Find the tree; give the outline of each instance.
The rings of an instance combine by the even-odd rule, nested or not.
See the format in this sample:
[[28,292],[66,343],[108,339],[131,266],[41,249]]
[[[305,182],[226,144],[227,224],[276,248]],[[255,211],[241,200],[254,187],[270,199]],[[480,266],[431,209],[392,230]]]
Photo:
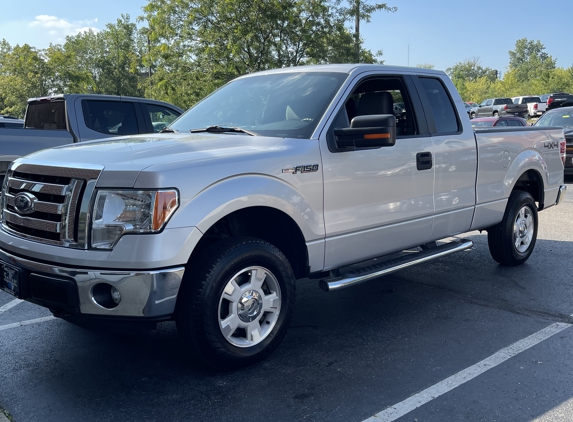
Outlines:
[[[144,8],[145,15],[140,19],[147,22],[146,34],[149,38],[149,51],[144,58],[146,65],[155,68],[150,83],[146,88],[146,93],[188,108],[213,89],[237,76],[252,72],[268,69],[302,65],[335,62],[354,62],[356,58],[353,50],[352,33],[345,27],[346,17],[330,0],[254,0],[247,2],[240,0],[151,0]],[[369,51],[361,49],[360,56],[361,61],[376,62],[376,56]]]
[[531,41],[524,38],[516,41],[515,50],[509,51],[509,64],[508,69],[515,72],[515,75],[518,81],[525,82],[539,78],[545,78],[548,72],[556,69],[556,61],[549,55],[545,52],[545,48],[540,41]]
[[435,69],[435,66],[433,64],[427,63],[420,63],[422,64],[417,64],[416,67],[419,68],[431,69]]
[[24,114],[28,98],[43,96],[49,94],[47,67],[42,52],[26,44],[21,46],[17,45],[12,48],[4,39],[0,45],[0,104],[1,106],[0,113],[10,114],[21,118]]
[[481,66],[479,58],[475,57],[470,59],[466,59],[465,61],[456,63],[453,67],[446,69],[446,72],[455,83],[476,81],[481,78],[485,77],[493,82],[497,79],[498,71],[490,68]]
[[497,81],[497,70],[481,66],[478,58],[475,57],[461,62],[456,63],[453,67],[446,69],[446,73],[449,75],[460,94],[465,101],[471,101],[480,102],[483,98],[484,93],[491,91],[494,83]]
[[143,94],[140,84],[143,77],[143,68],[141,58],[142,36],[137,30],[135,23],[131,23],[129,15],[123,15],[113,24],[108,24],[102,32],[87,31],[68,37],[63,45],[50,45],[46,52],[47,60],[52,78],[51,84],[56,93],[90,93],[139,96]]
[[348,0],[348,7],[343,7],[337,10],[346,20],[354,20],[354,51],[356,62],[361,62],[362,57],[361,52],[362,40],[360,36],[360,22],[363,21],[369,23],[371,18],[372,14],[378,11],[396,12],[398,7],[392,6],[388,6],[387,3],[381,3],[369,4],[367,0]]

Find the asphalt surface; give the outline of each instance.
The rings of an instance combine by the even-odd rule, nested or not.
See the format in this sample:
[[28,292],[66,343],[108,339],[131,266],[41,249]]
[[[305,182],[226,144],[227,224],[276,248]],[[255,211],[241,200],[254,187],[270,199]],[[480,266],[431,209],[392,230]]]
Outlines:
[[535,251],[526,264],[515,268],[499,267],[489,256],[486,235],[474,231],[463,236],[474,240],[474,249],[339,292],[323,293],[315,281],[303,280],[298,283],[296,315],[285,339],[274,355],[256,366],[229,373],[213,372],[190,360],[177,337],[174,323],[164,323],[155,331],[125,335],[86,331],[57,319],[33,322],[51,314],[46,310],[26,302],[14,304],[12,296],[0,291],[0,307],[12,306],[0,314],[0,406],[7,410],[14,421],[235,421],[239,419],[283,421],[363,421],[419,393],[432,390],[441,381],[461,373],[503,349],[557,323],[565,329],[536,344],[405,414],[398,421],[573,421],[573,365],[570,358],[573,341],[573,299],[573,185],[569,179],[569,192],[563,204],[540,213],[539,235]]

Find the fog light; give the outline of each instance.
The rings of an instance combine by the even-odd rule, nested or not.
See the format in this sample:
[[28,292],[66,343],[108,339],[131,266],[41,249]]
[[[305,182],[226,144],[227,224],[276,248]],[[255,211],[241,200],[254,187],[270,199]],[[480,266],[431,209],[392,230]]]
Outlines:
[[119,291],[116,288],[112,286],[111,289],[111,296],[113,301],[117,304],[119,304],[121,301],[121,295]]
[[92,299],[94,303],[106,309],[112,309],[118,306],[121,300],[120,292],[114,287],[109,284],[105,283],[98,283],[92,287]]

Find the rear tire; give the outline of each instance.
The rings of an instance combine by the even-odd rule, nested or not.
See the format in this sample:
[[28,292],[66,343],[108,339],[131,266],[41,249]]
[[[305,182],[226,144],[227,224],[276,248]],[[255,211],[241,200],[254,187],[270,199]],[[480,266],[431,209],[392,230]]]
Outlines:
[[492,117],[498,117],[499,115],[500,114],[496,111],[494,111],[492,115],[494,116]]
[[510,266],[514,266],[522,264],[528,259],[532,252],[536,242],[538,226],[538,219],[537,208],[533,198],[530,193],[523,191],[513,191],[510,196],[506,208],[503,219],[500,223],[488,229],[488,245],[492,258],[500,264]]
[[176,321],[178,331],[185,344],[204,362],[215,369],[228,370],[253,364],[265,358],[276,349],[285,335],[293,313],[295,300],[295,278],[287,258],[274,246],[262,240],[242,237],[225,239],[208,247],[188,265],[183,283],[177,300]]

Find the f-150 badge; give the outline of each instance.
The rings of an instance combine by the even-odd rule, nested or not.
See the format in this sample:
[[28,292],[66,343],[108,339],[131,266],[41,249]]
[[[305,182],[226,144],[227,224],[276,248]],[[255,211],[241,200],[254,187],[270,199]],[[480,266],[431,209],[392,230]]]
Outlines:
[[283,169],[282,168],[282,173],[293,173],[291,174],[304,173],[317,172],[319,168],[319,164],[314,164],[310,165],[299,165],[291,168]]

